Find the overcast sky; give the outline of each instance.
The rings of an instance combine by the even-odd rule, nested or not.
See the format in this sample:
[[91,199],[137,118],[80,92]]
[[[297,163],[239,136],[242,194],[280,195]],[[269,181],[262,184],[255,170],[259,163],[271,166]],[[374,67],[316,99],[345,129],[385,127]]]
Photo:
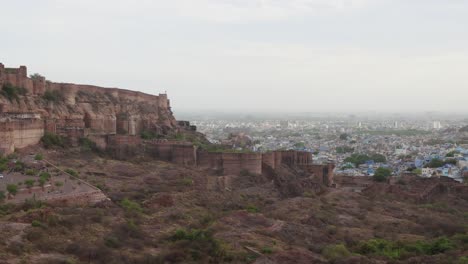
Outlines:
[[468,111],[468,1],[464,0],[155,0],[62,0],[0,1],[0,61],[9,66],[27,65],[30,73],[39,72],[52,81],[82,83],[124,88],[155,94],[167,91],[174,111],[213,109],[224,111],[358,111],[362,110],[385,111]]

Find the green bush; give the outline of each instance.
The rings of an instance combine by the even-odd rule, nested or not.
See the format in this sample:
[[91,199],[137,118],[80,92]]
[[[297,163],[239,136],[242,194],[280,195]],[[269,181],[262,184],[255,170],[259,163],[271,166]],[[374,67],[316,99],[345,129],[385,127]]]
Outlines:
[[445,164],[443,160],[437,159],[432,159],[426,166],[426,167],[433,168],[438,168],[444,166],[444,164]]
[[39,175],[40,178],[42,179],[49,180],[51,176],[50,173],[46,172],[41,172]]
[[44,100],[56,103],[62,101],[63,101],[64,98],[61,92],[62,91],[56,90],[49,90],[45,91],[45,92],[43,96],[42,96]]
[[78,172],[70,168],[66,168],[68,169],[65,169],[65,172],[75,177],[79,176],[78,175]]
[[13,184],[8,184],[7,186],[7,190],[10,194],[15,195],[16,195],[16,194],[18,190],[18,189],[17,185]]
[[140,135],[141,138],[144,139],[148,140],[160,138],[160,137],[157,133],[157,132],[150,130],[143,130]]
[[269,247],[263,247],[261,251],[261,253],[266,254],[271,254],[273,253],[273,249]]
[[45,178],[41,178],[38,180],[39,186],[43,187],[45,184],[47,180]]
[[127,212],[132,213],[142,213],[143,211],[143,210],[140,205],[136,202],[130,200],[126,198],[120,202],[120,204]]
[[25,88],[21,87],[16,87],[9,83],[5,83],[7,84],[4,84],[0,93],[2,96],[6,97],[9,101],[18,100],[20,95],[24,95],[28,92],[27,91]]
[[8,168],[7,164],[0,163],[0,172],[3,172],[8,170]]
[[63,137],[55,134],[54,133],[46,132],[42,138],[41,137],[41,141],[47,149],[48,148],[54,146],[64,147],[65,145],[65,141]]
[[[229,259],[229,257],[226,250],[219,241],[215,239],[212,232],[204,229],[192,229],[188,230],[182,229],[178,229],[170,238],[171,241],[175,242],[178,249],[184,252],[183,254],[190,254],[186,256],[197,262],[209,263],[219,263]],[[180,241],[183,243],[176,243]]]
[[337,245],[330,245],[324,248],[322,252],[322,253],[327,259],[332,260],[332,261],[346,258],[350,256],[351,256],[351,254],[344,244],[339,244]]
[[33,169],[27,169],[26,171],[25,169],[25,174],[31,176],[35,175],[36,173],[37,172]]
[[4,191],[0,191],[0,202],[3,202],[6,197]]
[[83,137],[79,139],[79,144],[81,148],[81,150],[86,151],[99,151],[99,148],[98,148],[96,143],[88,138]]
[[193,184],[193,180],[190,178],[184,178],[180,180],[180,185],[187,186],[192,186]]
[[15,165],[14,170],[20,172],[21,170],[22,172],[25,166],[24,163],[23,163],[20,161],[16,161]]
[[24,184],[28,187],[26,188],[30,188],[34,186],[35,180],[31,179],[28,179],[24,181]]
[[35,155],[35,160],[43,160],[43,155],[40,153],[39,153]]
[[31,224],[33,227],[45,227],[45,225],[41,222],[37,220],[33,220]]
[[445,237],[440,237],[440,238],[430,241],[402,242],[395,242],[389,241],[382,239],[373,239],[363,242],[359,243],[357,253],[365,255],[373,255],[384,256],[391,259],[401,259],[409,253],[420,255],[434,255],[442,253],[456,248],[456,244],[451,240]]
[[254,205],[250,204],[246,206],[245,210],[246,210],[251,213],[258,213],[259,211],[259,209]]
[[391,175],[392,171],[388,168],[379,167],[375,172],[373,179],[378,182],[382,182],[386,181],[387,178]]

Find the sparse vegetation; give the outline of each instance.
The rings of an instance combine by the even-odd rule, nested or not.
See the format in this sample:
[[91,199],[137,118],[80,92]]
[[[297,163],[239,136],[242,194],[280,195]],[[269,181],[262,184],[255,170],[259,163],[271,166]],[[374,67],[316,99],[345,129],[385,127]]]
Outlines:
[[347,248],[343,244],[340,244],[336,245],[332,245],[325,247],[322,253],[328,259],[333,261],[346,258],[350,256],[351,256],[351,254]]
[[30,188],[29,189],[33,187],[35,183],[35,180],[31,179],[27,179],[28,180],[25,180],[24,184],[28,187],[26,188]]
[[377,168],[373,177],[374,180],[378,182],[382,182],[386,181],[389,176],[391,176],[392,171],[388,168],[380,167],[378,169]]
[[88,138],[83,137],[79,139],[79,144],[81,148],[82,151],[91,151],[100,152],[100,149],[98,148],[96,143]]
[[148,140],[162,138],[162,135],[160,135],[156,132],[152,130],[144,130],[140,133],[140,137],[143,139]]
[[48,132],[47,131],[41,139],[41,141],[44,145],[44,147],[49,148],[54,146],[63,147],[65,146],[65,140],[62,136],[58,135]]
[[79,176],[78,175],[78,172],[73,169],[69,168],[68,168],[64,170],[66,171],[65,172],[75,177]]
[[3,96],[9,100],[9,101],[18,100],[20,95],[24,95],[28,92],[27,91],[25,88],[19,87],[14,86],[9,83],[5,83],[7,84],[4,84],[0,93]]
[[456,248],[456,244],[451,240],[445,237],[443,237],[430,241],[402,242],[403,241],[394,242],[382,239],[374,239],[367,241],[359,243],[357,247],[357,253],[365,255],[375,255],[382,256],[386,257],[390,259],[400,259],[413,254],[420,255],[433,255],[445,252]]
[[63,101],[64,98],[62,92],[59,90],[47,90],[42,96],[44,100],[51,102],[57,103]]
[[13,195],[17,195],[16,194],[18,190],[18,186],[15,184],[8,184],[7,186],[7,190],[9,194]]
[[364,164],[368,161],[372,161],[371,160],[378,163],[385,162],[386,162],[386,157],[380,154],[373,154],[369,155],[363,154],[352,154],[352,155],[344,160],[344,162],[349,162],[354,164],[357,166],[363,164]]
[[43,160],[43,155],[40,153],[39,153],[35,155],[35,160],[39,160],[37,161]]
[[140,204],[127,198],[124,198],[120,203],[121,206],[129,213],[139,214],[143,212],[143,210],[140,205]]

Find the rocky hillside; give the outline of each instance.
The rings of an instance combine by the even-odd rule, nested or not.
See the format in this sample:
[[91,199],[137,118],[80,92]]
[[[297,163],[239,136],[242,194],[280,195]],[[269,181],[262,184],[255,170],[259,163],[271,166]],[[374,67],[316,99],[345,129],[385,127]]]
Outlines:
[[152,95],[139,92],[121,89],[64,83],[54,83],[37,74],[28,77],[26,67],[14,68],[6,68],[0,63],[0,153],[8,154],[19,148],[37,144],[42,136],[48,132],[65,137],[76,143],[79,138],[87,137],[99,144],[106,145],[103,136],[116,134],[133,136],[147,133],[155,137],[176,133],[180,127],[174,117],[166,94]]
[[[171,164],[144,158],[137,158],[130,161],[118,161],[80,150],[45,150],[37,149],[24,152],[42,152],[45,160],[54,160],[60,167],[73,169],[80,178],[98,186],[112,200],[91,207],[53,206],[32,200],[16,206],[0,204],[0,234],[3,239],[0,243],[1,263],[258,263],[461,263],[466,263],[468,252],[467,216],[468,204],[466,198],[454,192],[441,193],[431,201],[416,202],[399,197],[399,193],[388,192],[385,183],[380,184],[379,192],[357,192],[352,188],[346,188],[345,181],[338,180],[339,188],[318,190],[303,184],[304,176],[294,168],[282,167],[272,173],[261,175],[250,174],[219,176],[208,170]],[[398,182],[401,188],[417,191],[417,182]],[[362,186],[374,184],[368,179],[360,179]]]
[[65,83],[57,83],[46,81],[44,77],[38,75],[27,77],[27,73],[14,68],[4,68],[0,63],[0,82],[1,90],[0,103],[2,107],[2,112],[31,112],[40,113],[43,118],[65,119],[72,119],[114,121],[120,118],[134,120],[141,126],[148,126],[172,128],[176,126],[176,122],[170,108],[170,104],[166,94],[153,95],[122,89]]

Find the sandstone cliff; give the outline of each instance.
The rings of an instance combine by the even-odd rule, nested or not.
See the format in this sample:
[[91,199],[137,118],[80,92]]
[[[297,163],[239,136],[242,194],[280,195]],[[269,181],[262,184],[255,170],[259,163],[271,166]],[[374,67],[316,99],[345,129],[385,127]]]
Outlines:
[[6,68],[0,62],[0,152],[7,153],[11,152],[15,149],[38,143],[45,132],[50,132],[65,136],[75,143],[79,137],[87,137],[94,138],[98,143],[103,142],[102,137],[108,135],[120,134],[127,135],[139,135],[144,131],[150,131],[154,134],[163,135],[175,132],[179,126],[172,113],[169,101],[166,94],[152,95],[139,92],[121,89],[64,83],[57,83],[46,81],[44,77],[37,75],[28,77],[26,67],[14,68]]

